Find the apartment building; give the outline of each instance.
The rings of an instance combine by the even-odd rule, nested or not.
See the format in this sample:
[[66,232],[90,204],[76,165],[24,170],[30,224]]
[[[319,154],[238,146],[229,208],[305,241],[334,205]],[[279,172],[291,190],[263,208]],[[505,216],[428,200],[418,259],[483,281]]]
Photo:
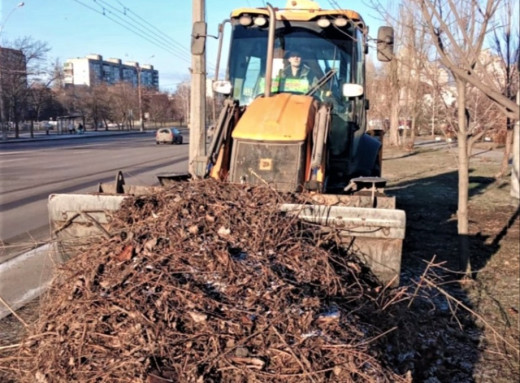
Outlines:
[[24,53],[20,50],[2,47],[0,45],[0,124],[13,119],[16,112],[16,107],[19,95],[23,93],[28,86],[27,79],[27,61]]
[[2,73],[8,78],[10,76],[15,75],[24,77],[26,79],[27,74],[26,59],[24,53],[20,50],[2,47],[0,45],[0,68],[2,69]]
[[104,60],[102,56],[97,54],[92,54],[85,57],[69,59],[64,63],[64,80],[65,86],[70,85],[80,85],[91,86],[102,82],[112,84],[124,81],[137,87],[139,78],[142,86],[159,89],[159,75],[158,71],[154,69],[153,65],[140,65],[136,61],[124,62],[120,59],[112,58]]

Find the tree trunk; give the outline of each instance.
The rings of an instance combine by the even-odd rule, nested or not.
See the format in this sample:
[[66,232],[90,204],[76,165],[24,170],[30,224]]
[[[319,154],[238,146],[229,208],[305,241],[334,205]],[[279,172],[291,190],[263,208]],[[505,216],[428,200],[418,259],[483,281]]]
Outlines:
[[393,101],[391,105],[390,127],[389,134],[390,142],[389,142],[391,146],[399,146],[399,132],[398,128],[399,122],[399,97],[393,97]]
[[390,79],[389,86],[390,86],[389,93],[391,96],[390,101],[390,119],[389,140],[389,144],[392,146],[399,146],[399,133],[398,128],[399,124],[400,102],[400,88],[398,70],[398,60],[393,59],[390,63],[389,68],[389,75]]
[[[511,151],[513,143],[513,139],[514,129],[509,129],[509,125],[506,134],[506,139],[503,156],[501,164],[499,171],[495,176],[496,180],[505,176],[509,168],[509,160],[511,156]],[[511,122],[511,127],[515,127],[514,126]],[[508,118],[508,126],[510,122]]]
[[410,140],[407,146],[408,148],[408,149],[412,150],[414,148],[416,133],[416,114],[414,113],[412,117],[410,135]]
[[468,144],[467,142],[468,148],[468,157],[471,158],[473,154],[473,151],[474,145],[484,137],[487,132],[488,128],[483,128],[480,132],[476,134],[471,136],[471,138],[468,138]]
[[457,215],[459,242],[459,271],[464,272],[471,272],[468,235],[469,231],[468,204],[469,198],[469,167],[468,144],[466,110],[465,106],[466,98],[466,88],[465,83],[461,80],[457,78],[457,101],[458,123],[458,132],[457,136],[458,142],[458,159],[459,163],[458,170],[458,208]]
[[516,203],[519,204],[520,202],[520,183],[519,179],[520,165],[520,122],[517,122],[514,127],[513,132],[513,156],[511,176],[511,196],[516,199]]

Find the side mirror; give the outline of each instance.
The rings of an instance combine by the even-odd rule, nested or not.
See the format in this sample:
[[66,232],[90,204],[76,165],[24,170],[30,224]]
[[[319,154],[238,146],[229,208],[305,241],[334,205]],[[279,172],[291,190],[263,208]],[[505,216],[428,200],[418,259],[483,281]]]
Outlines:
[[207,31],[207,27],[206,23],[201,21],[196,21],[198,22],[193,23],[191,39],[191,51],[192,55],[202,55],[205,50],[205,46]]
[[392,27],[387,26],[383,26],[378,29],[377,48],[377,56],[378,60],[383,62],[387,62],[392,60],[394,55],[393,51],[394,43],[394,31]]
[[212,85],[212,90],[216,93],[227,95],[231,94],[232,88],[230,81],[220,80],[222,81],[214,81]]
[[343,85],[342,89],[342,93],[344,97],[349,98],[355,98],[360,96],[363,95],[364,91],[363,87],[361,85],[357,84],[349,83],[347,83]]

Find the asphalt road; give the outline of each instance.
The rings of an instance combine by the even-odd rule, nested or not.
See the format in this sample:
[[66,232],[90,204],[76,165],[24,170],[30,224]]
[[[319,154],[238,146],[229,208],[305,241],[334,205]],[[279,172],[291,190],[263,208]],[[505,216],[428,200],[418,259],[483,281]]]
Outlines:
[[33,247],[35,242],[45,242],[49,237],[47,202],[49,194],[57,193],[95,192],[99,182],[112,182],[118,170],[122,170],[127,184],[142,185],[158,185],[156,174],[162,173],[187,171],[188,149],[188,134],[184,134],[184,145],[156,145],[153,133],[147,133],[124,135],[109,135],[98,137],[74,137],[76,139],[39,141],[0,145],[0,237],[4,250],[0,255],[0,262],[11,257],[8,253],[25,251],[27,247]]

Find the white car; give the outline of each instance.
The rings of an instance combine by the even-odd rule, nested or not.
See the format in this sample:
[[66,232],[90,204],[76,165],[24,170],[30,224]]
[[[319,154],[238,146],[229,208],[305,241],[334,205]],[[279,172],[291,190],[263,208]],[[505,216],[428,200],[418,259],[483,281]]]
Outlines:
[[171,144],[179,144],[179,145],[183,143],[183,137],[179,130],[175,128],[162,128],[157,130],[156,135],[156,144],[162,144],[160,143]]

